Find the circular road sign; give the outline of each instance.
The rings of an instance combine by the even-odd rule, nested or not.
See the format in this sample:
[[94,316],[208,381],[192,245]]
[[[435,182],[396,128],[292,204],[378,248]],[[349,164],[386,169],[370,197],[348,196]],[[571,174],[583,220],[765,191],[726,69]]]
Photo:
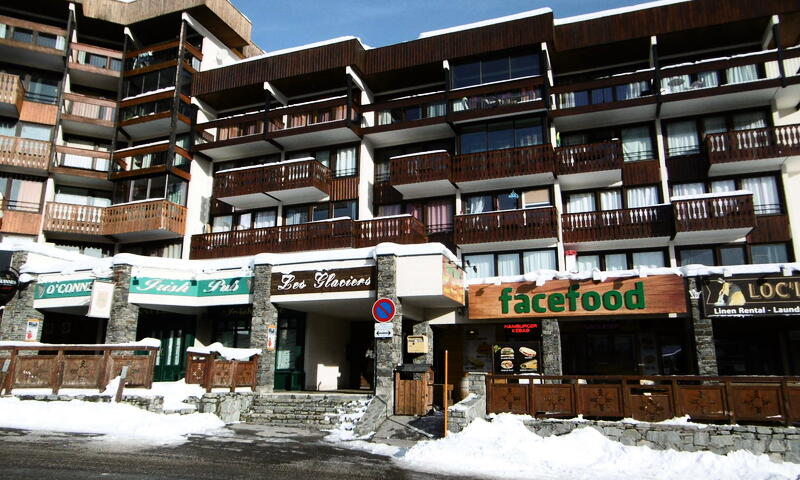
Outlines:
[[386,298],[382,298],[375,301],[372,308],[372,314],[374,319],[378,322],[384,323],[392,320],[396,312],[396,308],[395,303],[390,299]]

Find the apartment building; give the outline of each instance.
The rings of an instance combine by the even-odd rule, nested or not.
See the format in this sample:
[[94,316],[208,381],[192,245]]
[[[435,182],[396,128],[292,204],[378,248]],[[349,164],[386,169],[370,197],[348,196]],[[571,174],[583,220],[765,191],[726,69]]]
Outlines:
[[[3,77],[5,132],[0,170],[8,171],[2,231],[93,253],[131,253],[231,265],[251,259],[272,269],[249,271],[254,287],[236,301],[195,305],[141,298],[138,333],[170,338],[173,346],[220,340],[231,346],[261,346],[260,327],[276,325],[277,347],[266,381],[278,388],[374,388],[397,363],[431,363],[440,374],[444,349],[451,351],[450,378],[462,378],[465,371],[503,371],[492,347],[505,342],[540,352],[526,370],[562,374],[799,374],[800,331],[790,310],[714,311],[714,306],[742,306],[729,299],[736,280],[787,294],[786,303],[800,296],[773,282],[792,281],[800,246],[792,240],[791,225],[797,221],[800,138],[800,1],[669,1],[558,19],[547,9],[421,34],[417,40],[372,49],[353,36],[254,56],[247,21],[227,2],[177,2],[170,12],[121,12],[132,4],[114,5],[120,17],[97,10],[108,1],[66,3],[46,21],[22,7],[4,9],[3,58],[14,59]],[[564,293],[548,309],[535,304],[502,314],[485,306],[489,300],[500,306],[506,283],[524,293],[548,285],[568,291],[577,279],[610,302],[602,308],[564,308]],[[372,339],[371,301],[386,295],[402,306],[390,347]],[[372,288],[308,288],[317,272],[355,280],[372,278]],[[419,334],[431,340],[425,353],[410,353],[398,339]],[[395,258],[394,268],[381,263],[375,247],[386,242],[408,246],[381,251]],[[168,273],[136,269],[130,277],[170,279]],[[94,327],[98,336],[111,332],[115,313]],[[638,288],[663,295],[639,305]],[[470,285],[467,298],[455,286],[464,272]],[[446,246],[447,252],[414,246],[435,242]],[[259,287],[272,293],[260,300]]]

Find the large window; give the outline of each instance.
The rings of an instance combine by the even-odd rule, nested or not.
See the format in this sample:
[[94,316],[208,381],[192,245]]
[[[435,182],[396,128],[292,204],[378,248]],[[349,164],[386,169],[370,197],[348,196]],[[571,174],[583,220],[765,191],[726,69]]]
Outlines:
[[39,212],[42,204],[42,196],[44,189],[44,182],[34,177],[30,177],[11,175],[5,175],[0,178],[0,192],[3,196],[3,208],[10,210],[29,212]]
[[541,71],[539,55],[535,54],[523,54],[454,64],[451,71],[452,79],[452,88],[459,88],[530,76],[540,75]]
[[573,146],[605,142],[621,139],[624,161],[629,162],[634,161],[655,159],[656,157],[653,140],[654,136],[651,124],[624,126],[589,130],[585,131],[564,133],[559,135],[560,144],[566,146]]
[[720,266],[771,263],[783,263],[789,261],[789,252],[785,243],[773,243],[771,244],[740,244],[691,246],[678,249],[677,253],[680,266],[695,264],[710,266]]
[[503,210],[507,210],[523,208],[532,208],[551,205],[550,189],[545,188],[540,189],[522,190],[518,193],[515,191],[508,191],[484,193],[464,196],[463,202],[464,214],[472,214]]
[[403,213],[411,215],[421,221],[425,225],[427,234],[451,232],[453,228],[454,198],[441,198],[424,201],[414,201],[402,203],[390,204],[382,205],[378,207],[378,216],[384,216],[398,215]]
[[594,253],[582,253],[577,256],[577,266],[579,272],[589,272],[595,269],[603,271],[609,271],[626,270],[635,268],[646,267],[653,268],[666,266],[666,256],[664,250],[642,250],[644,251],[622,252]]
[[603,211],[646,207],[660,204],[660,189],[656,186],[631,187],[633,188],[600,190],[588,192],[578,192],[565,195],[566,199],[565,207],[566,213],[581,213],[601,210]]
[[672,197],[702,194],[707,192],[716,193],[729,192],[739,190],[746,190],[753,193],[753,201],[755,213],[759,215],[780,214],[784,211],[778,178],[774,174],[755,177],[742,177],[730,179],[722,179],[711,181],[707,183],[699,182],[676,184],[672,185]]
[[154,199],[165,199],[177,204],[185,206],[186,202],[187,186],[187,181],[173,175],[160,175],[155,177],[139,178],[115,182],[113,196],[114,204],[126,203],[128,202]]
[[460,153],[465,154],[543,144],[544,140],[544,130],[542,118],[537,117],[495,122],[466,126],[462,128],[459,135],[460,147]]
[[358,171],[358,148],[355,146],[346,146],[344,147],[329,147],[312,151],[302,151],[289,153],[286,159],[296,159],[311,158],[315,159],[327,167],[331,169],[334,177],[344,177],[357,175]]
[[326,202],[307,205],[284,207],[284,225],[295,225],[316,221],[329,220],[327,219],[348,217],[352,219],[357,219],[357,204],[356,200],[347,200],[349,201],[331,202]]
[[214,216],[211,223],[212,232],[223,232],[233,230],[245,230],[255,228],[264,228],[276,226],[277,213],[275,209],[239,212],[226,215]]
[[130,77],[125,80],[123,86],[123,96],[126,98],[137,96],[150,92],[175,86],[176,71],[175,67],[168,68]]
[[464,267],[469,279],[498,276],[510,276],[533,272],[539,270],[557,270],[556,251],[551,249],[536,250],[480,254],[463,255]]

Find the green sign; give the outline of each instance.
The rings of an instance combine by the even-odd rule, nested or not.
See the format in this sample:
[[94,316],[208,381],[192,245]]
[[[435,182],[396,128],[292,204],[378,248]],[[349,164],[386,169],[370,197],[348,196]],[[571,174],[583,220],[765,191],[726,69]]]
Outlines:
[[43,283],[37,284],[34,291],[34,299],[37,300],[60,298],[79,297],[90,296],[91,294],[94,279],[83,279],[77,280]]
[[130,288],[130,294],[141,294],[202,297],[237,295],[249,295],[252,291],[252,277],[236,277],[220,279],[184,280],[142,277],[132,277]]

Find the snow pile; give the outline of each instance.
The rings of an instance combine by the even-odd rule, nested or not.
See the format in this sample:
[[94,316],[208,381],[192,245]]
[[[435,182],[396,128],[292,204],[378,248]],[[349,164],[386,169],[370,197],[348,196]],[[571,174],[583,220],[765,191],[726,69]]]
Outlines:
[[[123,393],[125,397],[131,396],[133,397],[152,398],[158,396],[163,396],[163,406],[164,410],[171,411],[192,409],[196,406],[184,403],[189,397],[201,397],[206,393],[204,388],[199,385],[186,383],[184,379],[173,382],[154,382],[151,389],[125,389]],[[112,394],[116,393],[115,389]]]
[[734,480],[763,480],[794,479],[800,475],[800,464],[774,463],[765,455],[757,456],[745,451],[738,451],[722,456],[707,452],[686,452],[652,450],[646,447],[629,447],[608,439],[592,428],[580,428],[566,435],[543,438],[528,430],[518,416],[502,414],[496,416],[491,423],[480,419],[475,420],[463,431],[443,439],[421,442],[408,450],[398,460],[402,465],[417,470],[458,475],[535,479],[542,478],[562,478],[619,480],[633,478],[668,479],[702,478]]
[[182,443],[188,434],[208,434],[216,432],[224,427],[224,423],[213,414],[167,415],[152,413],[130,405],[114,403],[96,403],[79,401],[61,402],[46,402],[23,400],[12,398],[0,398],[0,427],[21,429],[76,433],[101,434],[112,440],[131,440],[162,445]]
[[359,441],[360,446],[364,447],[368,445],[373,447],[377,444],[370,444],[360,441],[370,438],[374,432],[363,436],[357,436],[354,431],[358,422],[365,413],[371,400],[361,400],[352,402],[347,405],[347,409],[339,409],[337,417],[339,421],[335,429],[328,431],[330,432],[324,439],[331,442],[352,441]]
[[227,347],[218,342],[214,343],[204,347],[189,347],[187,350],[188,353],[203,354],[211,354],[216,353],[226,360],[247,361],[253,356],[262,354],[261,349],[251,349]]

